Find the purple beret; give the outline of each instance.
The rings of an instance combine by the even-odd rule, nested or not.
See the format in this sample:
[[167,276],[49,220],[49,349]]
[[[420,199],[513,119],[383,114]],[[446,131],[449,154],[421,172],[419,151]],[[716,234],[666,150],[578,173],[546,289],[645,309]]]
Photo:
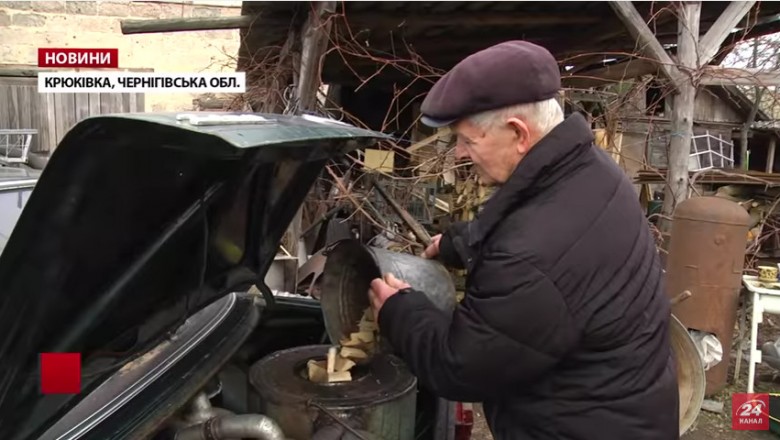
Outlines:
[[468,116],[481,112],[518,104],[542,101],[556,96],[561,87],[561,78],[558,64],[550,52],[543,47],[524,41],[508,41],[488,48],[471,55],[463,60],[437,81],[421,104],[422,122],[430,127],[442,127]]

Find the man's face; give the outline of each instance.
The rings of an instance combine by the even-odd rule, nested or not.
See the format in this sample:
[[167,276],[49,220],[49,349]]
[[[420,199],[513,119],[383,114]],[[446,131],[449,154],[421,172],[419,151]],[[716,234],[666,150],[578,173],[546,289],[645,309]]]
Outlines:
[[497,124],[492,128],[485,130],[466,120],[456,123],[453,128],[456,135],[456,144],[455,149],[456,159],[460,161],[471,161],[483,185],[496,186],[505,183],[512,174],[519,163],[531,147],[531,132],[525,122],[516,118],[510,118],[505,123]]

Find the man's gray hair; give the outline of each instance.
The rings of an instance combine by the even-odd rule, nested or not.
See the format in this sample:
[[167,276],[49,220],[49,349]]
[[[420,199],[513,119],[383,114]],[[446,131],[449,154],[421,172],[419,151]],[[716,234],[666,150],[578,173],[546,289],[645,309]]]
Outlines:
[[485,130],[491,129],[503,123],[508,119],[514,117],[520,118],[540,133],[538,137],[542,137],[549,133],[552,129],[564,120],[564,116],[562,108],[556,98],[549,98],[551,99],[537,102],[520,104],[480,113],[469,117],[468,121]]

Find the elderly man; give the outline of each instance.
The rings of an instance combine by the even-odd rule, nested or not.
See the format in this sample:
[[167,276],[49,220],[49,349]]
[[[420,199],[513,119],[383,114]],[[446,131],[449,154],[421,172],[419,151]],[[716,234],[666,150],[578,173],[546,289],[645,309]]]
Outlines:
[[595,145],[590,126],[579,113],[565,119],[556,98],[561,83],[558,65],[551,54],[537,45],[513,40],[484,50],[463,60],[435,84],[422,105],[423,121],[430,126],[451,126],[457,137],[456,154],[459,159],[470,159],[483,183],[499,187],[473,222],[452,225],[423,255],[437,258],[449,266],[468,269],[467,294],[452,314],[441,312],[420,292],[390,274],[373,281],[370,294],[381,332],[423,384],[443,398],[458,401],[483,402],[488,424],[496,439],[643,440],[670,440],[679,438],[679,402],[675,367],[668,333],[670,306],[664,294],[662,271],[652,236],[631,183],[611,158]]

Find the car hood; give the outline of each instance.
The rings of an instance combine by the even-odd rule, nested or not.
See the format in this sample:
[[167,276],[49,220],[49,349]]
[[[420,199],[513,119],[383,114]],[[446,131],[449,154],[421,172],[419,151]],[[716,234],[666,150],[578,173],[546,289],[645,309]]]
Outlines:
[[[149,348],[185,318],[228,292],[254,284],[260,285],[277,251],[280,240],[307,193],[328,159],[375,142],[384,135],[326,119],[275,115],[203,114],[143,114],[97,116],[82,121],[70,130],[52,154],[0,257],[0,427],[15,423],[43,399],[38,387],[38,359],[41,352],[81,352],[83,373],[87,376],[92,361],[108,353],[132,355]],[[59,409],[75,404],[62,397]],[[54,418],[54,410],[40,422]]]

